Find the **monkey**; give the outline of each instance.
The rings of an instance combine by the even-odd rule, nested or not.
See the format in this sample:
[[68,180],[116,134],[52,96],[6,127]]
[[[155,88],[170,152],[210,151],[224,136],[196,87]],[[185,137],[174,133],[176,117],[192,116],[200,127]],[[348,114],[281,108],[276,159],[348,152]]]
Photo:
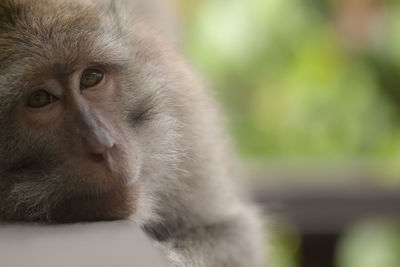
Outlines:
[[151,1],[125,0],[1,0],[0,5],[0,218],[4,221],[19,221],[53,223],[130,219],[149,235],[170,261],[170,267],[263,267],[263,235],[261,219],[257,209],[234,181],[237,174],[236,162],[232,147],[224,129],[224,117],[210,90],[192,68],[174,43],[175,36],[161,27],[163,23],[142,10]]

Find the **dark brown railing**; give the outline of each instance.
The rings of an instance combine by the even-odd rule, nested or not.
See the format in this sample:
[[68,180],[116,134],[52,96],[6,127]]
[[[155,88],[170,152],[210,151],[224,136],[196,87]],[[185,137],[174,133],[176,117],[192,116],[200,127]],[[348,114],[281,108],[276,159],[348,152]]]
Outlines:
[[400,221],[400,189],[394,189],[392,190],[358,186],[345,187],[309,187],[262,189],[258,189],[255,193],[257,201],[263,206],[268,214],[285,218],[294,224],[301,234],[301,267],[334,267],[335,248],[340,237],[345,229],[361,220],[372,218],[390,218]]

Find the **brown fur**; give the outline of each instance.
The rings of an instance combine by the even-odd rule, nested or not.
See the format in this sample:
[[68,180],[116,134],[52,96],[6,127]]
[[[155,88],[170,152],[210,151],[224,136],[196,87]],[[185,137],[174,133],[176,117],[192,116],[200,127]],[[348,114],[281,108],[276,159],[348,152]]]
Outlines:
[[[0,144],[0,217],[11,220],[36,220],[56,222],[126,218],[128,216],[159,242],[171,260],[171,266],[217,267],[261,266],[261,226],[253,207],[247,202],[231,181],[235,174],[228,142],[220,126],[223,122],[211,96],[170,43],[171,38],[161,34],[140,9],[139,1],[5,0],[0,3],[0,101],[1,107]],[[93,120],[118,145],[112,159],[116,167],[109,172],[86,157],[91,136],[97,136],[96,127],[87,122]],[[32,113],[24,107],[28,92],[42,83],[51,88],[55,84],[65,91],[65,99],[51,106],[47,112]],[[84,95],[89,104],[84,110],[77,104],[70,104],[69,99],[80,99],[74,88],[73,77],[92,65],[105,70],[106,81]],[[133,184],[126,185],[124,181],[135,176]]]

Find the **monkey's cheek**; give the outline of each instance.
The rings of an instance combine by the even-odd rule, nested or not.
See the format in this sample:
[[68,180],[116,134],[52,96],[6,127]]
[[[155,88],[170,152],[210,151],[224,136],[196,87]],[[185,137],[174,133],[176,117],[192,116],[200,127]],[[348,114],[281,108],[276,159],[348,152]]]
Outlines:
[[77,198],[66,199],[59,204],[51,213],[50,217],[52,221],[60,223],[84,221],[114,220],[127,218],[128,217],[135,212],[137,200],[139,196],[139,186],[135,183],[104,194],[93,196],[84,196]]

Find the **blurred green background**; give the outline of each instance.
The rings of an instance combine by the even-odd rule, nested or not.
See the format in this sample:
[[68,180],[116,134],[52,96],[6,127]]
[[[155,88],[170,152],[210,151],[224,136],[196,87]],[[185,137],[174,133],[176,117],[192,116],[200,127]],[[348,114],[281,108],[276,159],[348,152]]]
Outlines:
[[[277,170],[299,169],[306,173],[321,168],[323,174],[328,168],[335,170],[341,183],[350,183],[349,176],[341,177],[341,172],[363,173],[368,182],[382,186],[399,186],[400,180],[400,109],[400,1],[353,0],[176,0],[182,15],[184,38],[184,50],[195,66],[208,80],[229,115],[230,127],[239,151],[245,160],[262,170],[275,166]],[[337,255],[337,267],[400,267],[400,227],[393,222],[379,221],[363,222],[348,231],[341,242]],[[298,266],[298,240],[295,229],[278,227],[272,237],[275,267],[287,267]],[[325,175],[305,175],[323,180]],[[300,177],[296,182],[303,183]]]

